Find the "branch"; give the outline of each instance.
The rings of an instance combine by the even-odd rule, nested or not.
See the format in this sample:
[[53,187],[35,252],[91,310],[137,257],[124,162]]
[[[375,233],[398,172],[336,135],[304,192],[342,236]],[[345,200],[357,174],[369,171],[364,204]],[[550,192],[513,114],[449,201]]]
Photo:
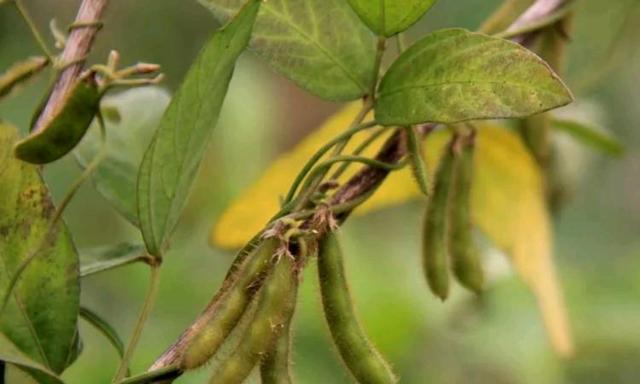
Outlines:
[[519,29],[528,24],[544,18],[553,13],[568,2],[568,0],[538,0],[532,5],[513,22],[507,30],[508,31],[513,31]]
[[[182,355],[189,345],[192,338],[199,334],[206,325],[209,319],[213,317],[228,286],[232,283],[233,274],[228,274],[220,289],[212,299],[208,306],[180,336],[177,341],[166,350],[151,366],[150,371],[163,369],[179,364]],[[330,206],[341,205],[360,200],[364,201],[368,195],[373,193],[389,174],[390,170],[374,166],[365,166],[353,176],[335,192],[330,202]],[[406,156],[407,152],[403,137],[407,132],[403,129],[398,129],[385,143],[374,159],[385,163],[394,164],[399,162]],[[531,12],[535,17],[529,15],[525,21],[516,21],[516,23],[526,23],[538,21],[539,19],[547,17],[566,2],[572,0],[539,0],[524,13]],[[538,3],[552,3],[556,6],[548,8],[548,13],[530,10],[542,6]],[[420,126],[421,133],[426,136],[437,124],[429,123]],[[182,374],[180,370],[176,369],[171,377],[164,377],[161,383],[169,383]],[[339,222],[344,222],[350,213],[349,211],[339,214],[337,218]],[[301,225],[310,226],[312,217]]]
[[32,129],[33,134],[43,130],[47,123],[58,111],[63,105],[75,83],[83,69],[86,57],[91,49],[96,34],[100,27],[100,20],[109,0],[83,0],[81,4],[74,22],[64,50],[59,60],[59,64],[66,67],[62,69],[50,94],[46,104]]
[[[551,16],[574,0],[537,0],[510,25],[505,32],[508,34],[521,30],[529,25],[533,25]],[[513,41],[527,46],[531,41],[538,34],[539,30],[533,30],[511,37]]]

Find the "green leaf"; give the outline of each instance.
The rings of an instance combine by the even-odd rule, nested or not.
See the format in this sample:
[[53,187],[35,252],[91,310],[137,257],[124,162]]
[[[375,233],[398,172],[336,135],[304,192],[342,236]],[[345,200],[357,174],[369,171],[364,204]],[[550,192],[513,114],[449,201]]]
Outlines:
[[552,127],[559,131],[566,133],[580,143],[591,148],[612,156],[621,156],[624,152],[624,147],[619,141],[603,132],[598,131],[595,127],[591,127],[579,121],[562,119],[552,119]]
[[141,244],[128,243],[120,243],[114,246],[103,246],[97,247],[81,252],[83,255],[83,259],[88,259],[87,261],[83,261],[80,268],[80,276],[84,277],[101,272],[123,266],[140,261],[146,260],[145,247]]
[[234,67],[236,60],[248,44],[254,22],[260,6],[260,0],[251,0],[238,14],[234,20],[214,34],[194,62],[180,88],[167,108],[152,143],[145,154],[138,176],[137,194],[139,219],[143,237],[149,253],[159,255],[175,225],[183,208],[209,139],[211,131],[215,127]]
[[[148,87],[131,89],[103,99],[101,105],[101,110],[108,113],[105,118],[107,145],[107,154],[92,176],[92,180],[97,190],[131,223],[138,227],[136,199],[136,187],[138,170],[142,161],[143,156],[150,142],[170,99],[169,94],[160,87]],[[102,144],[100,133],[97,126],[93,125],[75,151],[76,158],[82,167],[86,167],[98,153]]]
[[78,256],[70,235],[62,222],[58,222],[58,230],[54,231],[47,242],[42,243],[50,228],[50,223],[55,210],[47,188],[38,172],[37,167],[15,159],[11,150],[17,136],[17,129],[0,121],[0,221],[0,293],[4,294],[19,265],[40,246],[40,250],[22,274],[0,319],[0,332],[24,354],[41,365],[56,373],[63,372],[77,351],[76,334],[79,299]]
[[[269,0],[263,4],[255,25],[251,47],[253,51],[281,74],[291,79],[304,89],[318,96],[329,100],[342,101],[357,99],[367,93],[373,80],[375,49],[375,38],[362,23],[344,0]],[[227,21],[246,0],[198,0],[210,10],[218,21]]]
[[[5,369],[10,370],[10,365],[14,365],[18,367],[23,371],[29,373],[31,377],[37,378],[37,383],[56,384],[62,384],[63,382],[56,374],[41,364],[33,360],[22,352],[11,340],[4,335],[0,333],[0,363],[4,362],[8,363]],[[0,377],[0,379],[4,379],[4,377]],[[3,374],[8,374],[8,372]]]
[[52,162],[67,154],[78,144],[85,134],[98,111],[101,96],[93,75],[91,75],[78,81],[63,104],[43,124],[42,130],[31,134],[16,144],[14,149],[16,158],[35,164],[44,164]]
[[429,34],[404,52],[392,65],[381,81],[375,109],[376,120],[383,125],[406,125],[427,122],[452,123],[469,120],[525,117],[567,104],[572,101],[571,93],[548,65],[537,56],[519,45],[509,41],[459,29],[446,29]]
[[377,34],[389,37],[405,30],[416,22],[432,7],[436,0],[347,0],[351,6],[366,25]]
[[105,336],[109,342],[116,350],[121,359],[124,355],[124,345],[116,330],[105,320],[100,316],[94,312],[87,308],[81,306],[79,311],[80,316],[94,327],[101,333]]

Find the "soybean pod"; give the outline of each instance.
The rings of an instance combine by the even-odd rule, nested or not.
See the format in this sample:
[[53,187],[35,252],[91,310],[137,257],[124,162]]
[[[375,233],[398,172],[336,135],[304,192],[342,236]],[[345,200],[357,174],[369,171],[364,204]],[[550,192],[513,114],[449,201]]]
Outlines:
[[292,384],[293,382],[290,366],[291,366],[290,354],[291,346],[291,327],[292,315],[286,322],[283,330],[277,340],[262,359],[260,365],[261,384]]
[[465,287],[477,293],[481,292],[484,278],[482,268],[477,250],[474,245],[473,240],[470,213],[470,196],[472,184],[473,171],[474,139],[475,133],[473,133],[461,140],[460,150],[456,157],[454,164],[454,181],[452,189],[451,206],[449,220],[449,232],[448,243],[454,276]]
[[449,290],[449,281],[446,238],[447,230],[447,214],[454,159],[454,151],[459,137],[454,136],[445,149],[436,172],[434,190],[429,198],[423,224],[423,247],[422,262],[427,282],[432,292],[444,301],[448,296]]
[[318,258],[318,270],[323,307],[329,329],[342,359],[346,366],[358,382],[369,384],[383,384],[396,383],[397,379],[393,373],[389,365],[371,343],[358,321],[351,299],[346,279],[341,250],[335,233],[329,233],[321,240]]
[[271,347],[284,330],[285,324],[293,311],[297,294],[298,276],[291,256],[285,255],[280,257],[276,265],[262,287],[258,300],[258,307],[252,320],[238,345],[228,357],[218,366],[210,380],[210,384],[231,384],[242,383],[249,375],[260,359]]
[[280,243],[276,237],[263,240],[247,257],[248,259],[237,273],[237,278],[224,295],[215,303],[218,307],[201,332],[194,337],[182,358],[181,367],[185,370],[194,369],[206,363],[216,352],[233,329],[247,308],[249,303],[261,285],[263,279],[261,277],[268,268],[271,259]]
[[0,99],[10,93],[15,87],[29,79],[46,67],[49,62],[47,58],[40,56],[34,56],[19,62],[13,65],[3,73],[0,76]]
[[36,164],[44,164],[57,160],[72,150],[81,140],[99,110],[99,105],[102,93],[98,88],[93,73],[77,81],[66,100],[59,106],[57,111],[49,118],[40,131],[31,134],[15,144],[14,150],[15,156],[24,161]]
[[429,196],[429,190],[427,172],[425,161],[423,157],[419,140],[414,127],[406,127],[407,149],[408,157],[413,175],[420,190],[425,196]]

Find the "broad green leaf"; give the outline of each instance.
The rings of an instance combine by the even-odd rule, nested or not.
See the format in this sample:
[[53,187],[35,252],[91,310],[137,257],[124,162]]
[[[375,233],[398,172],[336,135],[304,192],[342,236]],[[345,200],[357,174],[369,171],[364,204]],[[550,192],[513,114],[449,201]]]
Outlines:
[[124,345],[116,330],[105,320],[100,316],[91,310],[85,307],[80,307],[80,311],[79,315],[94,327],[101,333],[102,333],[112,346],[113,346],[121,359],[124,355]]
[[[479,123],[474,160],[474,177],[471,194],[471,213],[474,224],[511,258],[515,270],[536,296],[553,346],[560,354],[571,354],[572,342],[565,309],[553,266],[551,224],[546,209],[540,172],[534,160],[516,133],[498,125],[490,123]],[[255,184],[248,187],[229,207],[222,215],[213,229],[211,241],[216,245],[227,248],[240,248],[258,232],[279,208],[278,196],[284,193],[305,160],[324,143],[339,133],[358,110],[357,104],[351,104],[326,122],[291,151],[278,157]],[[400,171],[392,172],[374,195],[353,213],[359,215],[403,203],[422,196],[409,169],[406,167]],[[431,171],[435,170],[442,150],[448,139],[448,131],[441,130],[429,135],[423,147],[426,161]],[[348,153],[365,139],[367,135],[359,134],[352,139],[343,153]],[[341,178],[342,182],[356,171],[358,167],[353,167]],[[379,149],[379,145],[364,153],[369,157]]]
[[80,268],[80,276],[83,277],[130,264],[136,262],[145,260],[146,256],[143,244],[122,243],[112,246],[103,246],[97,247],[81,252],[83,256]]
[[61,373],[72,360],[77,348],[76,340],[79,293],[78,268],[78,255],[64,223],[58,223],[58,229],[47,242],[43,242],[49,230],[52,217],[55,210],[47,188],[38,172],[37,167],[13,158],[12,148],[17,136],[16,128],[0,122],[0,221],[0,291],[4,295],[10,280],[19,265],[41,245],[41,249],[22,274],[0,319],[0,332],[25,355],[55,373]]
[[612,156],[621,156],[624,152],[624,147],[619,141],[605,133],[601,132],[596,127],[591,127],[583,123],[576,120],[558,119],[552,119],[552,127],[559,131],[566,133],[580,143],[591,148]]
[[418,21],[435,2],[437,0],[348,0],[348,2],[365,24],[373,31],[379,35],[389,37],[405,30]]
[[85,134],[99,109],[99,104],[102,94],[99,90],[93,74],[77,81],[69,95],[56,111],[43,122],[43,127],[39,132],[34,132],[15,144],[14,151],[17,158],[35,164],[44,164],[52,162],[67,154],[78,144]]
[[251,0],[238,14],[234,20],[215,33],[199,54],[179,89],[166,110],[151,144],[145,154],[138,174],[137,195],[139,222],[147,249],[152,255],[159,255],[175,225],[186,201],[193,180],[198,169],[212,130],[215,126],[223,103],[234,68],[236,60],[248,44],[252,29],[261,1]]
[[[20,368],[20,370],[26,372],[22,378],[21,376],[21,381],[33,382],[49,384],[62,384],[63,382],[56,374],[46,367],[39,363],[33,360],[22,352],[11,340],[4,335],[0,333],[0,363],[6,363],[5,369],[10,370],[12,365]],[[37,378],[39,381],[33,381],[32,377]],[[5,372],[4,375],[9,375],[9,372]],[[0,379],[4,379],[6,377],[0,377]]]
[[406,125],[427,122],[453,123],[468,120],[524,117],[564,105],[572,101],[572,95],[555,73],[539,57],[516,43],[460,29],[446,29],[429,34],[405,51],[392,65],[382,79],[375,108],[377,122],[386,125]]
[[[344,0],[269,0],[264,3],[257,18],[251,45],[253,51],[281,74],[291,79],[305,90],[325,99],[340,101],[357,99],[365,94],[370,88],[373,78],[375,50],[374,36],[362,23]],[[226,22],[246,0],[198,0],[210,10],[218,21]]]
[[[101,103],[101,109],[105,115],[107,147],[107,154],[92,176],[92,180],[97,190],[131,223],[138,226],[136,200],[136,187],[138,170],[145,151],[148,147],[150,142],[170,99],[169,93],[158,87],[143,87],[128,90],[115,95],[105,97]],[[100,133],[95,122],[75,151],[76,158],[83,167],[87,166],[100,150],[102,142]]]

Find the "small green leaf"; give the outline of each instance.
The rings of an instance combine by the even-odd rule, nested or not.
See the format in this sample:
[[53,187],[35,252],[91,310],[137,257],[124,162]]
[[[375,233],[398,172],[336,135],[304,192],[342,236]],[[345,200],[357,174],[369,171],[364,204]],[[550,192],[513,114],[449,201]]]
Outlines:
[[105,320],[97,314],[89,309],[81,306],[80,309],[79,315],[90,324],[94,327],[101,333],[105,336],[109,342],[116,350],[121,359],[124,355],[124,345],[116,330]]
[[452,123],[469,120],[525,117],[567,104],[572,101],[571,93],[549,66],[536,55],[515,43],[460,29],[446,29],[429,34],[406,51],[395,61],[381,81],[375,109],[376,120],[383,125],[406,125],[427,122]]
[[42,242],[50,231],[51,220],[55,210],[48,191],[38,172],[37,167],[18,160],[14,158],[11,149],[17,136],[16,128],[0,121],[0,221],[0,292],[4,295],[11,279],[22,262],[40,247],[40,250],[22,274],[0,319],[0,332],[25,355],[56,374],[65,369],[77,351],[76,336],[79,299],[78,256],[70,235],[62,222],[58,222],[58,230],[51,235],[48,242]]
[[416,22],[432,7],[436,0],[347,0],[351,6],[366,25],[377,34],[389,37],[405,30]]
[[[37,377],[37,383],[52,384],[63,384],[63,381],[53,372],[41,364],[33,360],[22,352],[11,340],[4,335],[0,333],[0,363],[4,362],[7,363],[6,369],[10,368],[9,365],[15,365],[35,379]],[[1,382],[4,382],[5,377],[0,375]]]
[[[96,188],[114,207],[121,214],[134,225],[138,226],[136,199],[136,187],[138,170],[145,152],[150,142],[170,99],[170,94],[158,87],[143,87],[128,90],[112,96],[106,96],[101,103],[101,111],[110,111],[109,115],[118,119],[109,119],[105,116],[107,148],[107,154],[91,177]],[[92,126],[74,153],[81,166],[86,167],[99,152],[102,144],[100,132],[97,128]]]
[[[375,39],[344,0],[269,0],[264,3],[257,19],[251,44],[252,50],[281,74],[291,79],[304,89],[318,96],[329,100],[342,101],[358,99],[368,91],[373,78],[375,50]],[[225,22],[244,4],[246,0],[198,0],[211,11],[218,21]]]
[[52,162],[60,158],[72,150],[80,141],[85,134],[98,110],[101,96],[92,74],[84,79],[78,81],[66,100],[46,123],[40,131],[31,134],[16,144],[14,149],[16,158],[35,164],[43,164]]
[[167,108],[152,142],[144,156],[138,177],[137,194],[139,220],[145,243],[149,252],[154,255],[159,255],[175,225],[186,201],[189,191],[205,150],[212,130],[215,126],[232,75],[236,60],[248,44],[254,22],[260,6],[261,0],[251,0],[238,14],[235,19],[216,33],[200,53],[188,73],[180,88]]
[[0,100],[9,93],[17,86],[26,81],[46,67],[49,62],[47,58],[40,56],[35,56],[16,63],[0,75]]
[[144,245],[140,244],[126,243],[121,243],[114,246],[102,246],[93,248],[83,252],[83,259],[88,259],[87,261],[83,261],[80,268],[80,276],[84,277],[101,272],[123,266],[140,261],[144,261],[146,258]]
[[567,133],[578,142],[593,149],[612,156],[621,156],[624,152],[624,146],[616,139],[602,132],[598,131],[595,127],[591,127],[579,121],[562,119],[552,119],[552,127],[559,131]]

